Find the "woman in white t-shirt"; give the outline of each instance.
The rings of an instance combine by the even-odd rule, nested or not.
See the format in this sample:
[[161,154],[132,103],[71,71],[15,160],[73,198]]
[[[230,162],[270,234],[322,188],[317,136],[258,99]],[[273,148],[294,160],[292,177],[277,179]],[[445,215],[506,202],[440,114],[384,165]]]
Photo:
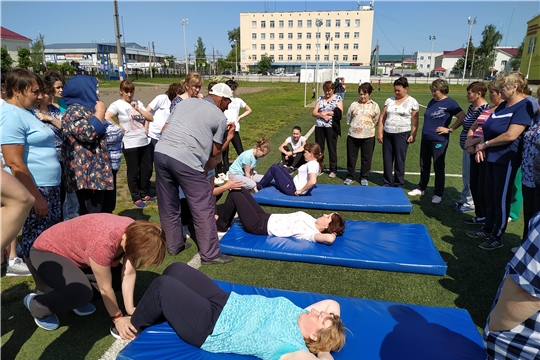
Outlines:
[[166,92],[155,97],[145,109],[152,114],[155,121],[146,124],[147,128],[147,133],[151,140],[152,147],[155,147],[155,145],[160,138],[164,126],[170,114],[171,101],[182,93],[182,85],[178,83],[171,84]]
[[118,119],[118,123],[124,134],[122,143],[122,147],[126,163],[128,187],[135,206],[139,208],[147,207],[145,201],[150,201],[155,200],[150,194],[150,180],[152,173],[152,168],[150,140],[146,132],[145,125],[147,121],[153,122],[153,114],[146,110],[142,102],[133,99],[135,88],[134,84],[129,80],[123,80],[120,84],[120,94],[121,98],[112,103],[106,111],[105,117],[109,122],[117,123],[112,119],[115,115]]
[[280,146],[278,150],[279,150],[281,154],[282,164],[284,168],[288,169],[288,172],[291,173],[300,166],[305,163],[303,155],[304,149],[307,139],[302,135],[302,131],[300,126],[294,126],[292,131],[292,135],[287,138]]
[[276,164],[272,165],[257,185],[256,189],[259,190],[269,186],[273,179],[278,190],[287,195],[296,196],[304,195],[308,194],[316,183],[318,176],[323,165],[323,160],[324,156],[321,152],[320,146],[315,143],[307,143],[304,147],[304,158],[307,163],[299,167],[296,177],[292,178],[288,171],[281,166]]
[[218,231],[223,232],[228,230],[234,220],[234,217],[237,212],[242,223],[244,230],[249,233],[259,235],[267,235],[283,237],[292,237],[296,239],[322,243],[330,245],[335,241],[336,237],[342,235],[345,229],[345,223],[340,214],[336,212],[329,214],[325,214],[319,218],[315,218],[308,214],[301,211],[289,214],[269,214],[265,212],[246,189],[230,191],[225,202],[222,207],[221,213],[216,223]]
[[[383,144],[383,186],[391,186],[404,188],[405,163],[406,156],[409,144],[414,143],[418,127],[419,107],[417,100],[407,94],[408,88],[408,80],[404,77],[400,77],[394,83],[394,92],[395,96],[387,99],[381,112],[379,119],[378,134],[377,138],[378,142]],[[392,170],[394,173],[392,186]]]

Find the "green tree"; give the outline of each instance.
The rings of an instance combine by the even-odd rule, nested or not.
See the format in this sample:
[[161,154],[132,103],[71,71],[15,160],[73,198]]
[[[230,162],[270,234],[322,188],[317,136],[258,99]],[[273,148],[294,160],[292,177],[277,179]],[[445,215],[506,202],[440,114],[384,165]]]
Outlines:
[[269,70],[272,66],[272,60],[265,52],[265,54],[261,56],[261,58],[258,63],[258,67],[260,71],[264,72]]
[[60,72],[62,71],[61,66],[58,64],[53,62],[49,62],[48,64],[47,62],[47,70],[51,71],[55,71]]
[[466,73],[467,77],[472,67],[476,68],[476,60],[472,60],[477,56],[477,50],[474,46],[472,40],[472,36],[468,45],[468,54],[466,48],[464,54],[461,58],[457,60],[454,66],[451,71],[452,74],[463,74],[464,65],[465,61],[465,56],[467,55]]
[[27,69],[33,66],[32,61],[30,57],[31,54],[29,49],[27,48],[20,48],[18,52],[18,67]]
[[13,60],[6,49],[2,47],[1,50],[1,69],[6,71],[12,68]]
[[524,45],[525,38],[521,43],[518,49],[517,55],[510,60],[510,66],[513,71],[519,71],[521,64],[522,59],[523,55]]
[[207,62],[206,57],[206,49],[204,45],[201,37],[198,37],[195,52],[197,68],[205,67]]
[[475,64],[475,68],[482,71],[481,76],[484,77],[488,73],[490,73],[490,68],[494,66],[496,55],[496,48],[499,44],[503,37],[503,35],[498,31],[494,25],[490,24],[491,25],[486,25],[482,33],[482,39],[479,46],[477,50],[478,60]]
[[231,50],[227,55],[225,61],[232,64],[232,70],[236,69],[236,64],[240,59],[240,51],[241,47],[240,40],[240,28],[238,27],[232,30],[228,31],[228,39],[231,44]]
[[30,57],[32,61],[32,66],[35,71],[42,71],[46,70],[46,66],[44,56],[45,45],[44,42],[44,36],[40,34],[30,45],[30,50],[31,54]]

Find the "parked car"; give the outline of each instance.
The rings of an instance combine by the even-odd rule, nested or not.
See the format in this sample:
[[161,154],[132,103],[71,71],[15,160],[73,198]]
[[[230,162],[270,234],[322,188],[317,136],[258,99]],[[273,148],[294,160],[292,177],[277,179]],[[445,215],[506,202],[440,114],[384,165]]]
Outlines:
[[385,77],[389,77],[389,74],[386,74],[386,73],[381,76]]
[[221,75],[232,75],[232,72],[230,70],[226,70],[222,72]]
[[265,71],[260,74],[264,76],[272,75],[272,73],[267,71]]
[[293,73],[295,72],[291,73],[286,73],[285,76],[290,76],[290,77],[294,76],[298,76],[297,73]]

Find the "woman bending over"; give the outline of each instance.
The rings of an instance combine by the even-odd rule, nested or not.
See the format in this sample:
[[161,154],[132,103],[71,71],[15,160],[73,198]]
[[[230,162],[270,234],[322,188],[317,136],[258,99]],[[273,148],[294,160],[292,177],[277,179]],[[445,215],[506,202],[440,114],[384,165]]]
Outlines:
[[204,274],[179,261],[168,266],[163,275],[154,280],[140,301],[130,321],[139,333],[148,327],[167,320],[180,338],[190,344],[212,353],[231,353],[254,356],[261,359],[297,360],[304,359],[333,359],[329,351],[339,351],[345,343],[345,328],[340,317],[340,305],[336,301],[327,299],[308,306],[304,310],[283,297],[270,298],[260,295],[241,295],[234,292],[225,292]]
[[323,160],[324,156],[321,151],[320,147],[315,143],[307,143],[304,147],[304,158],[306,163],[299,167],[297,175],[293,178],[286,169],[276,164],[272,165],[257,185],[257,191],[269,186],[273,179],[278,190],[287,195],[293,196],[295,195],[299,196],[308,194],[316,183],[318,175],[323,167]]
[[259,235],[270,235],[282,237],[293,237],[297,239],[323,243],[329,245],[333,244],[336,238],[344,233],[345,225],[344,221],[339,213],[326,214],[316,219],[309,215],[301,211],[290,214],[269,214],[264,211],[247,190],[243,189],[239,191],[230,191],[222,208],[221,213],[217,221],[217,228],[219,232],[226,231],[231,226],[237,211],[244,228],[248,233]]

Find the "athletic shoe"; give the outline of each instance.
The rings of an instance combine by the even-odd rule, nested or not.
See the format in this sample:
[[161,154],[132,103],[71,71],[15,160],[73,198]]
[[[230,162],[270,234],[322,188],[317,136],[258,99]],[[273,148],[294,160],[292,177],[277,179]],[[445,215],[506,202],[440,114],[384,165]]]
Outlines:
[[362,179],[361,182],[361,186],[369,186],[368,180],[364,179]]
[[481,228],[483,229],[473,231],[468,231],[467,230],[466,235],[472,238],[483,238],[487,239],[493,234],[490,232],[488,232],[484,230],[484,228]]
[[453,202],[450,206],[454,209],[456,209],[462,206],[463,204],[464,203],[457,202]]
[[217,232],[218,236],[218,239],[221,240],[223,236],[227,233],[226,231],[224,232],[219,231]]
[[16,258],[12,260],[8,260],[8,264],[6,270],[6,276],[13,276],[11,277],[20,276],[31,276],[31,274],[27,266],[21,258],[17,257]]
[[121,335],[120,337],[119,333],[114,324],[110,326],[110,331],[111,335],[117,339],[121,339]]
[[463,220],[464,223],[467,224],[471,225],[480,224],[485,224],[485,218],[471,217],[473,218],[468,218]]
[[156,197],[146,196],[143,198],[141,199],[146,202],[149,201],[156,201],[157,199]]
[[134,205],[138,208],[145,208],[147,206],[145,202],[143,200],[139,200],[135,202],[134,201]]
[[419,196],[424,195],[424,191],[421,190],[417,188],[415,189],[414,189],[408,192],[408,195],[413,196]]
[[225,180],[223,181],[227,181],[229,180],[228,173],[227,174],[223,173],[219,173],[221,174],[218,174],[218,178]]
[[[52,314],[42,319],[34,318],[36,324],[41,328],[45,330],[51,331],[56,330],[59,326],[59,321],[56,315]],[[24,297],[23,302],[26,308],[30,311],[30,303],[33,298],[37,296],[37,294],[33,293],[28,294]]]
[[234,257],[227,255],[223,254],[219,254],[218,257],[215,258],[210,260],[201,260],[201,264],[204,265],[220,264],[224,264],[232,262],[234,259]]
[[491,237],[479,245],[480,248],[486,250],[491,250],[503,247],[503,244],[501,239],[497,239],[496,237],[492,236]]
[[191,234],[187,225],[183,225],[183,235],[184,239],[191,238]]
[[435,204],[439,204],[442,200],[442,197],[435,195],[432,197],[432,201],[431,202]]
[[453,209],[456,211],[462,213],[470,212],[474,212],[475,208],[467,205],[462,205]]
[[214,185],[219,185],[217,186],[223,185],[226,181],[224,179],[217,177],[214,180]]
[[290,174],[294,173],[295,170],[294,167],[289,167],[287,170],[288,173]]
[[91,314],[95,312],[96,311],[96,307],[92,304],[90,303],[87,304],[77,308],[73,309],[74,313],[80,316],[86,316]]
[[354,180],[352,179],[347,178],[346,180],[345,178],[344,185],[351,185],[353,182],[354,184]]
[[328,176],[331,178],[335,178],[336,177],[336,173],[334,172],[330,172]]

